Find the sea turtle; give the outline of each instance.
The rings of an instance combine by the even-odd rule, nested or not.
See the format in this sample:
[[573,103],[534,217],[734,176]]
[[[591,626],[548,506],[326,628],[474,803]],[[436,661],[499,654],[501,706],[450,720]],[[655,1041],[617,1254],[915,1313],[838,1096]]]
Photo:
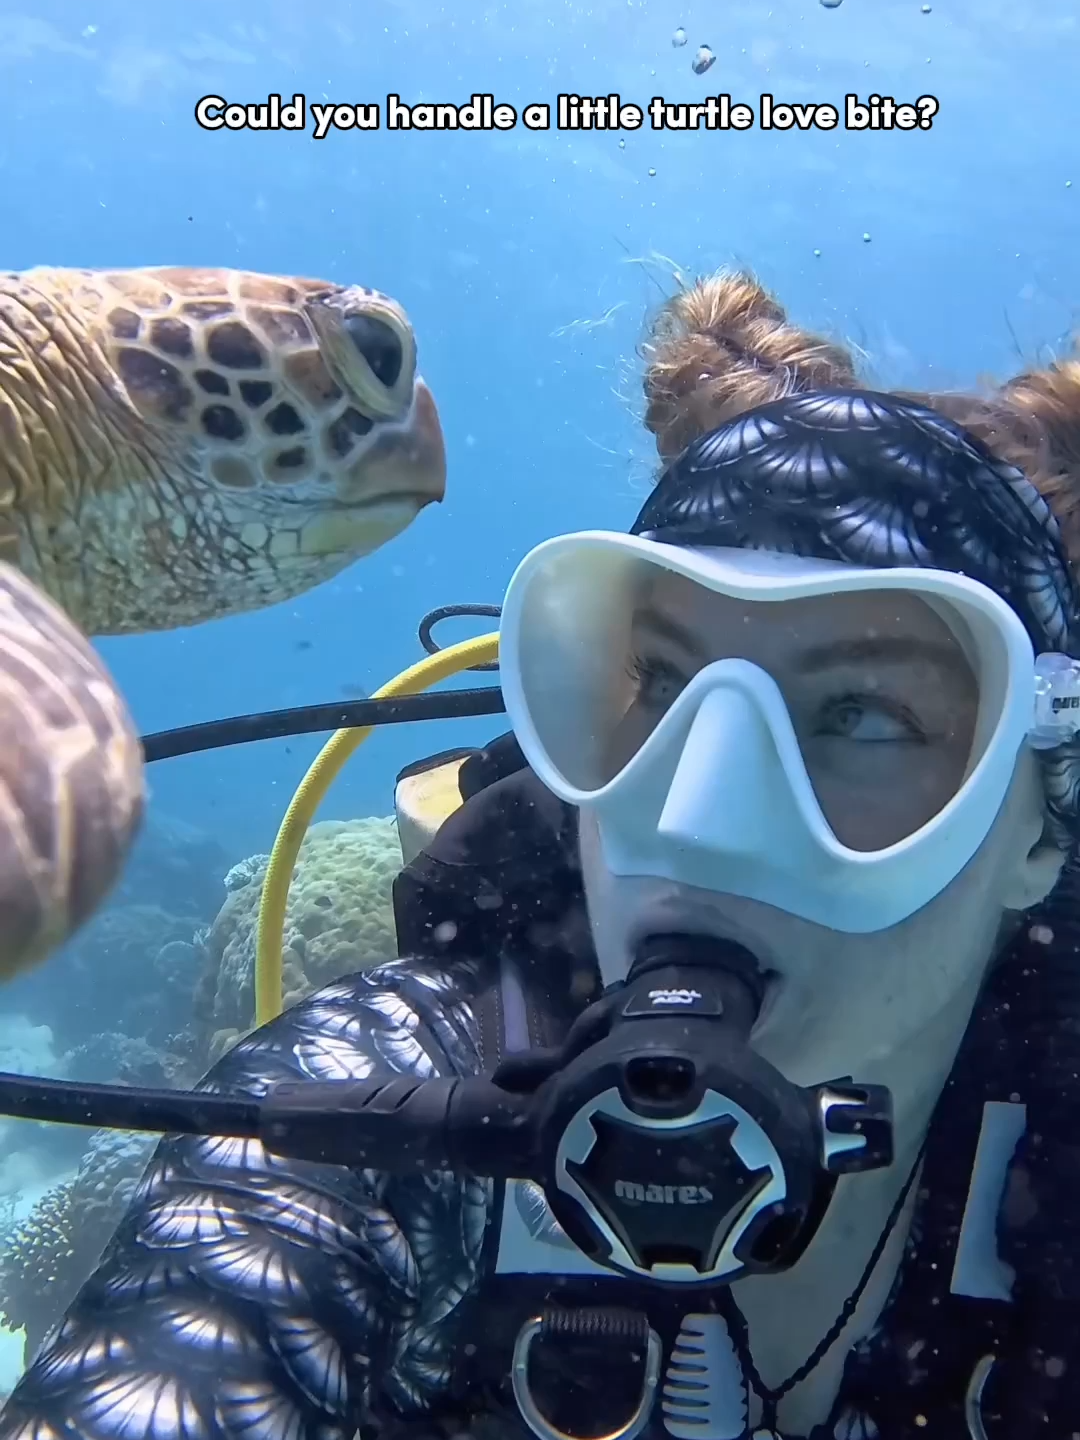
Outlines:
[[435,402],[416,372],[415,340],[399,305],[371,289],[228,270],[167,268],[112,271],[41,269],[0,276],[0,821],[0,982],[41,960],[91,914],[118,876],[144,810],[143,752],[123,699],[86,635],[118,634],[188,625],[288,598],[329,577],[405,528],[423,506],[444,496],[445,456]]
[[63,611],[14,568],[0,562],[0,826],[0,982],[40,961],[87,918],[112,886],[127,855],[145,807],[142,750],[127,707],[96,652]]
[[402,531],[425,505],[444,497],[445,455],[435,403],[416,371],[416,344],[410,322],[396,301],[365,287],[233,270],[173,267],[113,270],[39,268],[0,276],[0,555],[36,581],[89,636],[141,632],[185,626],[288,599],[333,575]]

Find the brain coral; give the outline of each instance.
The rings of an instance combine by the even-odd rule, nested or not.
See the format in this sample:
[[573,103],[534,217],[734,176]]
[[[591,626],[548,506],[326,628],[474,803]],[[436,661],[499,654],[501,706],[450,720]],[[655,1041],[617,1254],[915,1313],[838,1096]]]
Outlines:
[[[371,817],[347,822],[320,822],[311,827],[301,846],[290,888],[284,931],[283,970],[284,1001],[286,1008],[329,981],[397,954],[392,902],[392,883],[403,863],[395,818]],[[254,962],[257,922],[267,857],[254,857],[229,872],[229,893],[204,942],[207,960],[195,1006],[208,1061],[212,1062],[254,1023]]]

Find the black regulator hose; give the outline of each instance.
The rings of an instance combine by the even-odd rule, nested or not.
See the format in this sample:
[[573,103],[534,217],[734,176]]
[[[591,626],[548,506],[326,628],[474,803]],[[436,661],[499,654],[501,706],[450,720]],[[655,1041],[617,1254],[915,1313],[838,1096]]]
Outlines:
[[506,713],[501,691],[496,685],[392,698],[335,702],[239,716],[142,736],[144,759],[148,763],[188,754],[263,740],[330,731],[424,721],[476,717]]
[[[434,640],[432,633],[434,626],[447,619],[462,617],[478,617],[499,619],[501,615],[501,607],[496,605],[460,603],[436,608],[424,616],[417,631],[420,644],[429,655],[437,654],[443,647]],[[474,672],[493,672],[499,670],[498,661],[474,665],[467,668]]]
[[198,1091],[72,1082],[0,1072],[0,1115],[94,1128],[261,1140],[272,1153],[293,1158],[390,1170],[399,1173],[447,1169],[505,1178],[529,1175],[534,1166],[531,1131],[526,1128],[528,1097],[512,1094],[483,1077],[422,1079],[398,1076],[378,1080],[277,1082],[263,1100]]
[[[500,688],[492,686],[431,694],[423,693],[406,697],[333,702],[250,714],[147,734],[141,740],[145,763],[215,749],[304,734],[423,721],[477,717],[506,713]],[[438,607],[424,616],[417,631],[421,647],[432,656],[443,648],[432,637],[434,626],[449,618],[466,617],[500,618],[501,606],[487,604],[460,604]],[[473,671],[498,671],[496,662],[468,667]]]
[[260,1101],[193,1091],[83,1083],[0,1072],[0,1115],[85,1127],[256,1139],[260,1133]]

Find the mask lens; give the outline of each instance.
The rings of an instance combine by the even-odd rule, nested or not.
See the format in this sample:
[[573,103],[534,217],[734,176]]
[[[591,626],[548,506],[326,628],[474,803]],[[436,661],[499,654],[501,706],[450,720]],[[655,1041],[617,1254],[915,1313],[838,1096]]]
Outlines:
[[725,661],[749,662],[764,703],[734,702],[712,728],[712,765],[738,767],[770,748],[784,757],[784,767],[802,766],[827,825],[841,845],[857,852],[880,851],[909,838],[934,818],[956,795],[1001,718],[1007,686],[1006,646],[983,616],[928,590],[869,587],[769,600],[763,589],[749,599],[725,589],[723,563],[710,570],[706,551],[699,576],[676,573],[662,565],[600,550],[589,556],[588,574],[549,574],[522,608],[522,628],[517,651],[522,697],[540,744],[568,787],[591,794],[618,780],[661,728],[687,735],[705,692],[725,685]]
[[[605,784],[624,770],[696,680],[724,682],[722,661],[743,660],[759,668],[778,689],[802,764],[827,824],[841,844],[861,852],[884,849],[908,837],[932,819],[955,795],[967,770],[977,728],[979,685],[959,640],[921,597],[898,591],[869,591],[774,602],[745,601],[709,591],[682,576],[657,574],[635,609],[624,666],[624,682],[608,706],[610,730],[602,774]],[[778,737],[748,735],[766,723],[757,708],[744,702],[731,706],[720,732],[730,750],[718,763],[739,764],[739,757]]]

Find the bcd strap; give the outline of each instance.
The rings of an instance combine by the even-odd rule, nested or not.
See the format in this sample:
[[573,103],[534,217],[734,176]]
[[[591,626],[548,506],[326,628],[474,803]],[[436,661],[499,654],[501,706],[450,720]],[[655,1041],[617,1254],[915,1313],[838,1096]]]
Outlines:
[[463,800],[468,800],[475,794],[509,775],[525,769],[527,763],[513,732],[509,732],[492,741],[482,749],[472,752],[459,771],[459,786]]
[[704,1318],[716,1313],[716,1294],[701,1290],[648,1290],[638,1282],[615,1276],[567,1276],[509,1273],[489,1274],[470,1314],[485,1339],[469,1352],[460,1380],[461,1394],[486,1395],[491,1408],[517,1410],[534,1434],[548,1440],[596,1440],[613,1435],[628,1440],[645,1429],[664,1435],[659,1414],[665,1357],[676,1354],[689,1314]]
[[533,1433],[544,1440],[588,1440],[599,1434],[609,1440],[632,1440],[646,1427],[652,1411],[661,1375],[663,1354],[661,1342],[644,1313],[619,1307],[576,1307],[548,1306],[519,1329],[513,1352],[512,1385],[517,1407]]

